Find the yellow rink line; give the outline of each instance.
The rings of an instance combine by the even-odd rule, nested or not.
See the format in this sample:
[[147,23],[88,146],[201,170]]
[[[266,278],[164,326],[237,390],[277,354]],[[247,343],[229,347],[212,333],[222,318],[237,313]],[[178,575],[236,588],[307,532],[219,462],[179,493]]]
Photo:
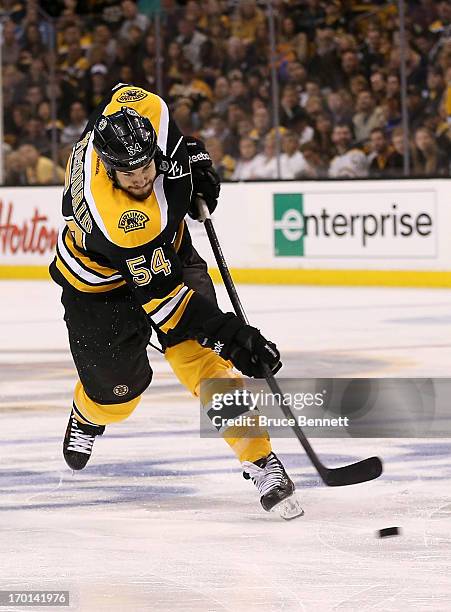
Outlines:
[[[351,286],[416,287],[439,287],[446,288],[451,287],[451,271],[403,270],[385,270],[331,269],[275,269],[257,268],[253,269],[231,268],[231,273],[236,283],[249,284],[298,285]],[[49,279],[47,268],[43,266],[0,266],[0,279]],[[211,268],[210,273],[215,282],[220,282],[220,276],[217,269]]]

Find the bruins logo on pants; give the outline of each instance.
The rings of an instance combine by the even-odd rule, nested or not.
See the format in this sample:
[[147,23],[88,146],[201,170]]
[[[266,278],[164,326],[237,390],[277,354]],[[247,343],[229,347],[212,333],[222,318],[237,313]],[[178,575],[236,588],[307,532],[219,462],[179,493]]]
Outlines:
[[122,214],[119,220],[118,227],[124,230],[125,233],[136,230],[144,228],[147,221],[149,221],[149,217],[141,211],[135,210],[129,210]]
[[144,91],[136,89],[129,89],[121,94],[116,100],[121,103],[132,102],[136,102],[145,98],[148,95]]

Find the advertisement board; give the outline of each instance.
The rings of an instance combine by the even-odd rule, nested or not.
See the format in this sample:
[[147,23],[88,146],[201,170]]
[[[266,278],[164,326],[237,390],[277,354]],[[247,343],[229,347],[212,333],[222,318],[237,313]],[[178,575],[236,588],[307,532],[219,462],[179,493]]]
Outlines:
[[[451,223],[451,208],[449,204],[450,179],[430,180],[281,182],[228,183],[222,186],[220,201],[213,218],[228,263],[238,282],[430,286],[451,286],[451,244],[449,238]],[[0,278],[47,278],[46,269],[52,258],[60,223],[61,187],[40,188],[25,187],[20,188],[0,188]],[[202,224],[188,219],[189,228],[196,248],[209,264],[213,277],[218,280],[215,262]]]

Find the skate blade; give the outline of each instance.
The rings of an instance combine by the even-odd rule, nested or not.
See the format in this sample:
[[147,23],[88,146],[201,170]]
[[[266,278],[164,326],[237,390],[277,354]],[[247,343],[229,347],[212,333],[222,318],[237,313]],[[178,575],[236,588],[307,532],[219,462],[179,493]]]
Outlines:
[[292,495],[274,506],[271,510],[271,512],[278,512],[281,517],[285,520],[291,520],[298,517],[302,516],[304,513],[304,511],[300,504],[300,501],[296,493],[293,493]]

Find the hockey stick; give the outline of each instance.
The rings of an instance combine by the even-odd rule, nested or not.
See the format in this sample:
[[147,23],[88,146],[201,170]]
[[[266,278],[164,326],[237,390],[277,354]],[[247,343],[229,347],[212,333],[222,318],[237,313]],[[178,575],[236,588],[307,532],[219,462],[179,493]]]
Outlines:
[[[379,477],[383,470],[382,461],[377,457],[371,457],[350,465],[336,468],[328,468],[321,461],[294,417],[291,407],[280,401],[282,394],[280,387],[269,368],[264,366],[265,378],[271,390],[276,396],[280,408],[286,417],[295,423],[292,427],[295,434],[326,486],[344,486],[368,481]],[[226,262],[207,206],[204,201],[198,198],[198,204],[202,222],[203,222],[222,278],[228,294],[236,314],[244,323],[248,325],[248,320],[238,295],[232,278]]]

